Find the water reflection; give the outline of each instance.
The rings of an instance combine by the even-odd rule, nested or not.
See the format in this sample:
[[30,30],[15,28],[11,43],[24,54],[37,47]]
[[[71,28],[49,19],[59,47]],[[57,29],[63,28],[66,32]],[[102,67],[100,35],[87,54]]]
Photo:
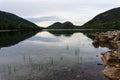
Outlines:
[[115,46],[112,46],[114,45],[108,42],[107,43],[103,42],[100,42],[96,43],[92,42],[93,46],[96,48],[102,47],[106,47],[110,49],[115,49]]
[[28,32],[30,31],[25,32],[21,31],[14,31],[16,32],[12,31],[14,32],[0,32],[0,48],[4,47],[8,47],[16,44],[30,37],[34,36],[37,32],[33,31],[35,32]]
[[90,35],[91,33],[100,32],[104,32],[108,30],[97,30],[87,29],[89,30],[83,29],[73,29],[75,30],[71,29],[67,30],[68,29],[55,29],[57,30],[53,29],[47,29],[49,30],[45,30],[52,34],[56,36],[60,36],[63,35],[67,37],[69,37],[75,33],[83,33],[93,39],[94,39],[94,36]]
[[[106,78],[105,77],[101,75],[101,70],[105,67],[102,65],[97,65],[98,63],[102,63],[101,59],[100,58],[100,53],[108,51],[108,50],[109,49],[100,47],[96,49],[96,48],[93,47],[92,43],[92,39],[88,37],[84,34],[80,32],[74,32],[71,36],[67,37],[62,34],[61,36],[57,36],[52,34],[47,31],[43,31],[38,33],[34,36],[24,41],[20,42],[20,43],[10,47],[6,47],[0,50],[0,79],[3,80],[67,80],[65,79],[74,80],[106,80]],[[69,34],[65,32],[64,34]],[[21,41],[23,39],[22,37]],[[98,57],[95,56],[98,55]]]

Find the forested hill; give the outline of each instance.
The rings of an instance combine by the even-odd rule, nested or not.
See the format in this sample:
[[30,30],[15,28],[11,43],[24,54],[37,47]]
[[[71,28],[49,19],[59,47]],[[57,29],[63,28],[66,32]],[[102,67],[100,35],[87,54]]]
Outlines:
[[84,24],[81,28],[86,28],[86,29],[90,28],[95,29],[120,29],[120,7],[116,8],[115,8],[102,13],[98,15],[88,22]]
[[20,30],[18,29],[22,30],[20,29],[24,30],[35,29],[42,29],[36,25],[35,24],[20,17],[11,13],[0,11],[0,30],[14,30],[15,29]]
[[76,29],[76,25],[75,27],[71,22],[68,21],[63,23],[57,22],[53,24],[46,28],[49,29]]

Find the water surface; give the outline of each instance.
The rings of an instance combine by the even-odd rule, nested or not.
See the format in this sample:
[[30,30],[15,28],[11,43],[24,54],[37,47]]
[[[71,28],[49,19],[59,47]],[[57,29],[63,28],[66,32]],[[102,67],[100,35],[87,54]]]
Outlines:
[[[104,68],[103,64],[102,66],[97,64],[102,64],[101,57],[100,53],[108,51],[110,49],[103,47],[95,48],[92,44],[92,37],[88,35],[89,31],[71,31],[73,30],[65,31],[63,30],[59,31],[53,30],[51,31],[42,31],[37,33],[37,32],[9,32],[0,33],[0,60],[0,76],[1,80],[107,80],[101,73],[101,72]],[[88,32],[87,34],[84,32]]]

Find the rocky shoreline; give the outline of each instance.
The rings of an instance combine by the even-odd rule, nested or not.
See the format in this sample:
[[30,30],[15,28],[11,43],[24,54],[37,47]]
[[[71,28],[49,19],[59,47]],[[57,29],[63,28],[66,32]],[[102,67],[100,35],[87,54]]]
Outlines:
[[112,48],[108,46],[108,47],[110,50],[110,51],[100,54],[103,56],[101,57],[105,67],[106,68],[102,71],[103,75],[104,75],[110,79],[111,80],[120,80],[120,31],[108,31],[106,32],[92,34],[95,36],[95,40],[94,38],[92,45],[93,43],[94,46],[108,43],[109,44],[113,47]]

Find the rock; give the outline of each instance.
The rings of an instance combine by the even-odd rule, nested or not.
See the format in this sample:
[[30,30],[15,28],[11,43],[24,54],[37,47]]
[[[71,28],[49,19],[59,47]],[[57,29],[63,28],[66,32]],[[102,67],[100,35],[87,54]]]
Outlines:
[[102,42],[109,42],[109,38],[106,36],[99,36],[99,41]]
[[119,41],[120,40],[120,36],[118,35],[112,40],[117,41]]
[[119,68],[120,68],[120,64],[116,64],[116,67]]
[[113,40],[116,36],[114,35],[108,35],[109,40]]
[[92,43],[93,44],[99,44],[99,41],[95,39]]
[[106,53],[101,53],[101,55],[104,55]]
[[96,55],[96,57],[99,57],[99,55]]
[[97,63],[97,65],[104,65],[101,63]]
[[[102,72],[103,74],[111,80],[120,80],[120,31],[109,31],[105,32],[99,33],[99,36],[98,34],[92,44],[95,45],[97,44],[98,46],[102,44],[109,43],[111,44],[113,48],[110,49],[113,49],[109,51],[104,53],[101,53],[102,57],[101,58],[104,64],[105,68]],[[101,63],[97,63],[99,65],[103,65]]]
[[76,75],[77,78],[81,77],[80,76],[80,74]]
[[110,68],[105,68],[102,72],[105,76],[113,80],[120,80],[120,70],[116,68],[112,67]]
[[92,43],[95,48],[98,48],[99,46],[99,41],[98,40],[94,40]]

